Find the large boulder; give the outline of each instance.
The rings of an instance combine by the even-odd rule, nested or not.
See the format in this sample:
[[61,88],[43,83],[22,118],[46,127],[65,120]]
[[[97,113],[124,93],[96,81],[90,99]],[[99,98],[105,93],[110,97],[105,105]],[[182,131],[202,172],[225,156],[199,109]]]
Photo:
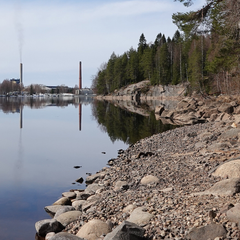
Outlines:
[[62,214],[66,212],[73,211],[77,210],[72,206],[62,206],[56,213],[54,217],[55,218]]
[[128,221],[136,224],[142,226],[140,225],[144,225],[148,223],[149,223],[149,222],[153,217],[153,215],[145,211],[146,210],[142,207],[139,207],[134,210],[133,211],[130,216],[127,220]]
[[142,240],[146,239],[144,237],[145,229],[141,227],[136,224],[132,223],[133,222],[124,221],[121,225],[117,226],[112,232],[108,233],[104,239],[105,240]]
[[78,211],[74,210],[76,211],[71,211],[63,213],[55,218],[58,222],[59,222],[65,227],[70,223],[78,219],[82,214],[82,212]]
[[227,178],[229,179],[234,178],[240,178],[240,159],[236,160],[234,160],[223,164],[216,169],[216,170],[212,175],[216,177]]
[[105,235],[111,231],[111,230],[108,224],[100,220],[94,219],[83,225],[76,235],[77,236],[82,238],[86,238],[88,240],[95,240],[99,238],[100,236]]
[[198,228],[194,227],[190,232],[187,237],[188,239],[193,240],[201,240],[214,239],[218,237],[220,238],[223,237],[223,238],[225,237],[227,233],[225,229],[222,225],[216,224],[211,224],[206,226]]
[[82,209],[83,204],[87,203],[86,202],[86,200],[77,200],[73,202],[72,205],[75,209],[76,210],[81,211]]
[[50,205],[52,206],[47,206],[44,208],[47,213],[53,218],[57,211],[63,207],[62,205]]
[[201,195],[207,195],[224,196],[232,196],[235,194],[240,192],[240,178],[234,178],[230,179],[226,179],[216,183],[216,184],[209,189],[203,192],[195,193],[191,194],[194,196]]
[[40,236],[45,237],[47,233],[52,232],[59,232],[63,230],[64,228],[62,224],[61,223],[54,219],[44,219],[46,220],[42,220],[35,223],[35,228],[37,232]]
[[127,190],[129,187],[127,182],[125,181],[118,181],[115,183],[114,190],[115,191]]
[[71,199],[76,197],[76,193],[74,192],[65,192],[61,194],[63,195],[61,196],[66,197]]
[[221,112],[222,112],[230,114],[234,112],[234,107],[229,103],[224,103],[217,109]]

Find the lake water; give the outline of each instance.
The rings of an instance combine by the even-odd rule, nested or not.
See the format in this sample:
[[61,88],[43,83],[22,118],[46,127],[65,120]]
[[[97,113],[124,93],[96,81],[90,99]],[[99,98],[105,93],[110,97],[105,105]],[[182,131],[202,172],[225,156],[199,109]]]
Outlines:
[[[0,98],[0,158],[1,162],[0,173],[0,240],[31,240],[35,238],[35,222],[51,217],[44,211],[44,207],[50,205],[61,197],[61,193],[73,189],[84,189],[86,185],[77,183],[74,181],[82,176],[85,180],[87,173],[94,173],[106,165],[109,159],[116,157],[118,149],[125,149],[131,144],[142,138],[164,130],[162,124],[151,116],[147,118],[121,110],[105,102],[93,104],[93,100],[89,98],[66,100],[53,99],[45,100],[28,99]],[[82,166],[76,170],[74,166]]]
[[[90,100],[84,99],[81,109],[78,104],[74,104],[65,102],[64,106],[58,106],[53,102],[44,103],[41,107],[41,103],[24,105],[15,104],[15,99],[10,99],[8,103],[2,97],[0,100],[0,157],[1,161],[0,174],[0,240],[31,240],[35,238],[35,222],[44,219],[50,218],[44,210],[45,206],[50,205],[60,197],[62,192],[67,191],[73,188],[85,188],[84,184],[73,184],[77,178],[81,177],[85,178],[87,173],[94,173],[102,168],[106,164],[109,159],[117,156],[117,150],[121,148],[125,149],[128,146],[121,141],[112,142],[106,133],[101,130],[92,115]],[[22,113],[22,128],[20,128],[20,117]],[[77,165],[83,166],[77,170],[73,167]],[[81,121],[79,119],[79,112],[82,112]],[[23,108],[20,115],[21,106]],[[106,151],[106,155],[101,153]]]

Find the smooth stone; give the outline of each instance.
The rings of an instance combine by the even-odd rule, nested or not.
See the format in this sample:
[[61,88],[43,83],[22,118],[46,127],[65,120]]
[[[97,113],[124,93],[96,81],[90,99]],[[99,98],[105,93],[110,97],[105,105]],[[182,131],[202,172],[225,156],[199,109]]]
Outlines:
[[104,239],[105,240],[141,240],[145,239],[144,237],[145,229],[131,222],[125,221],[124,222],[115,228],[112,232],[108,233]]
[[100,173],[97,173],[87,177],[85,181],[87,183],[85,184],[90,184],[94,182],[96,179],[102,178],[107,174],[103,172]]
[[75,210],[76,211],[71,211],[63,213],[57,217],[55,219],[59,222],[65,227],[70,223],[78,219],[82,214],[82,212]]
[[127,206],[123,209],[123,213],[132,212],[135,208],[136,207],[132,204],[131,204]]
[[50,232],[46,234],[48,235],[45,236],[45,240],[50,240],[50,238],[51,238],[56,234],[54,232]]
[[76,197],[76,193],[74,192],[66,192],[62,193],[63,198],[64,197],[71,198],[75,198]]
[[52,206],[47,206],[44,208],[47,213],[53,218],[57,211],[63,207],[62,205],[50,205]]
[[158,183],[159,181],[159,179],[155,176],[150,175],[143,177],[141,180],[141,184],[145,185]]
[[77,200],[73,202],[72,205],[75,209],[76,210],[81,211],[82,209],[83,204],[87,203],[86,202],[86,200]]
[[229,178],[227,179],[234,178],[240,178],[240,158],[239,160],[235,160],[225,163],[218,167],[214,173],[212,175],[216,177]]
[[71,203],[70,199],[66,197],[63,197],[61,198],[52,204],[55,205],[71,205]]
[[115,183],[114,190],[114,191],[127,190],[129,187],[127,182],[125,181],[118,181]]
[[195,240],[201,240],[214,239],[218,237],[225,237],[227,233],[225,229],[222,225],[216,224],[211,224],[206,226],[198,228],[194,227],[190,232],[188,235],[188,239]]
[[240,203],[237,203],[234,207],[230,208],[226,213],[226,215],[227,219],[231,222],[240,223]]
[[97,190],[101,189],[105,188],[104,187],[97,184],[92,184],[88,186],[87,187],[84,192],[91,195],[95,194]]
[[56,234],[51,238],[48,240],[85,240],[87,239],[80,238],[75,235],[65,232],[61,232]]
[[142,226],[140,225],[145,225],[145,224],[149,223],[149,222],[153,217],[154,215],[151,214],[142,210],[144,210],[144,207],[139,207],[134,210],[133,211],[130,216],[127,220],[127,221],[132,222],[136,224]]
[[78,192],[75,199],[78,200],[86,200],[90,195],[91,197],[91,195],[84,192]]
[[72,211],[77,210],[72,206],[62,206],[56,213],[54,217],[55,218],[62,214],[63,213],[70,211]]
[[37,232],[40,236],[45,237],[47,233],[52,232],[58,232],[62,231],[64,227],[63,226],[61,223],[54,219],[44,219],[46,220],[42,220],[35,223],[35,228]]
[[111,230],[108,224],[100,220],[94,219],[83,225],[76,235],[77,236],[82,238],[86,238],[88,240],[95,240],[99,238],[100,236],[105,235],[111,231]]
[[232,196],[235,194],[240,192],[240,178],[234,178],[232,179],[228,179],[218,182],[208,190],[201,192],[191,194],[192,196],[207,195],[212,195],[210,194],[217,196]]

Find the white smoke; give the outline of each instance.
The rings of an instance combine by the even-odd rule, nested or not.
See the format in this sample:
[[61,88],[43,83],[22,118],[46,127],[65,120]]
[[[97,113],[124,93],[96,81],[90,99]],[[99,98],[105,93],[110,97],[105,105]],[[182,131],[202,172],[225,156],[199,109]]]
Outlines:
[[17,33],[18,44],[19,52],[20,61],[22,64],[22,59],[23,49],[24,39],[22,19],[22,9],[21,0],[15,0],[14,7],[14,14],[15,26]]

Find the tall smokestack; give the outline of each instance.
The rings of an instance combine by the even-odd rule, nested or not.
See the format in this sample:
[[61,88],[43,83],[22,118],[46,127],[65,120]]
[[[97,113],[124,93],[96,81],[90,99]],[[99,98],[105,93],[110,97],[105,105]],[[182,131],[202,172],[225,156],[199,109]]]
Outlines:
[[79,65],[79,89],[82,89],[82,65],[80,60]]
[[21,62],[20,65],[20,84],[22,85],[23,76],[22,73],[23,64]]

